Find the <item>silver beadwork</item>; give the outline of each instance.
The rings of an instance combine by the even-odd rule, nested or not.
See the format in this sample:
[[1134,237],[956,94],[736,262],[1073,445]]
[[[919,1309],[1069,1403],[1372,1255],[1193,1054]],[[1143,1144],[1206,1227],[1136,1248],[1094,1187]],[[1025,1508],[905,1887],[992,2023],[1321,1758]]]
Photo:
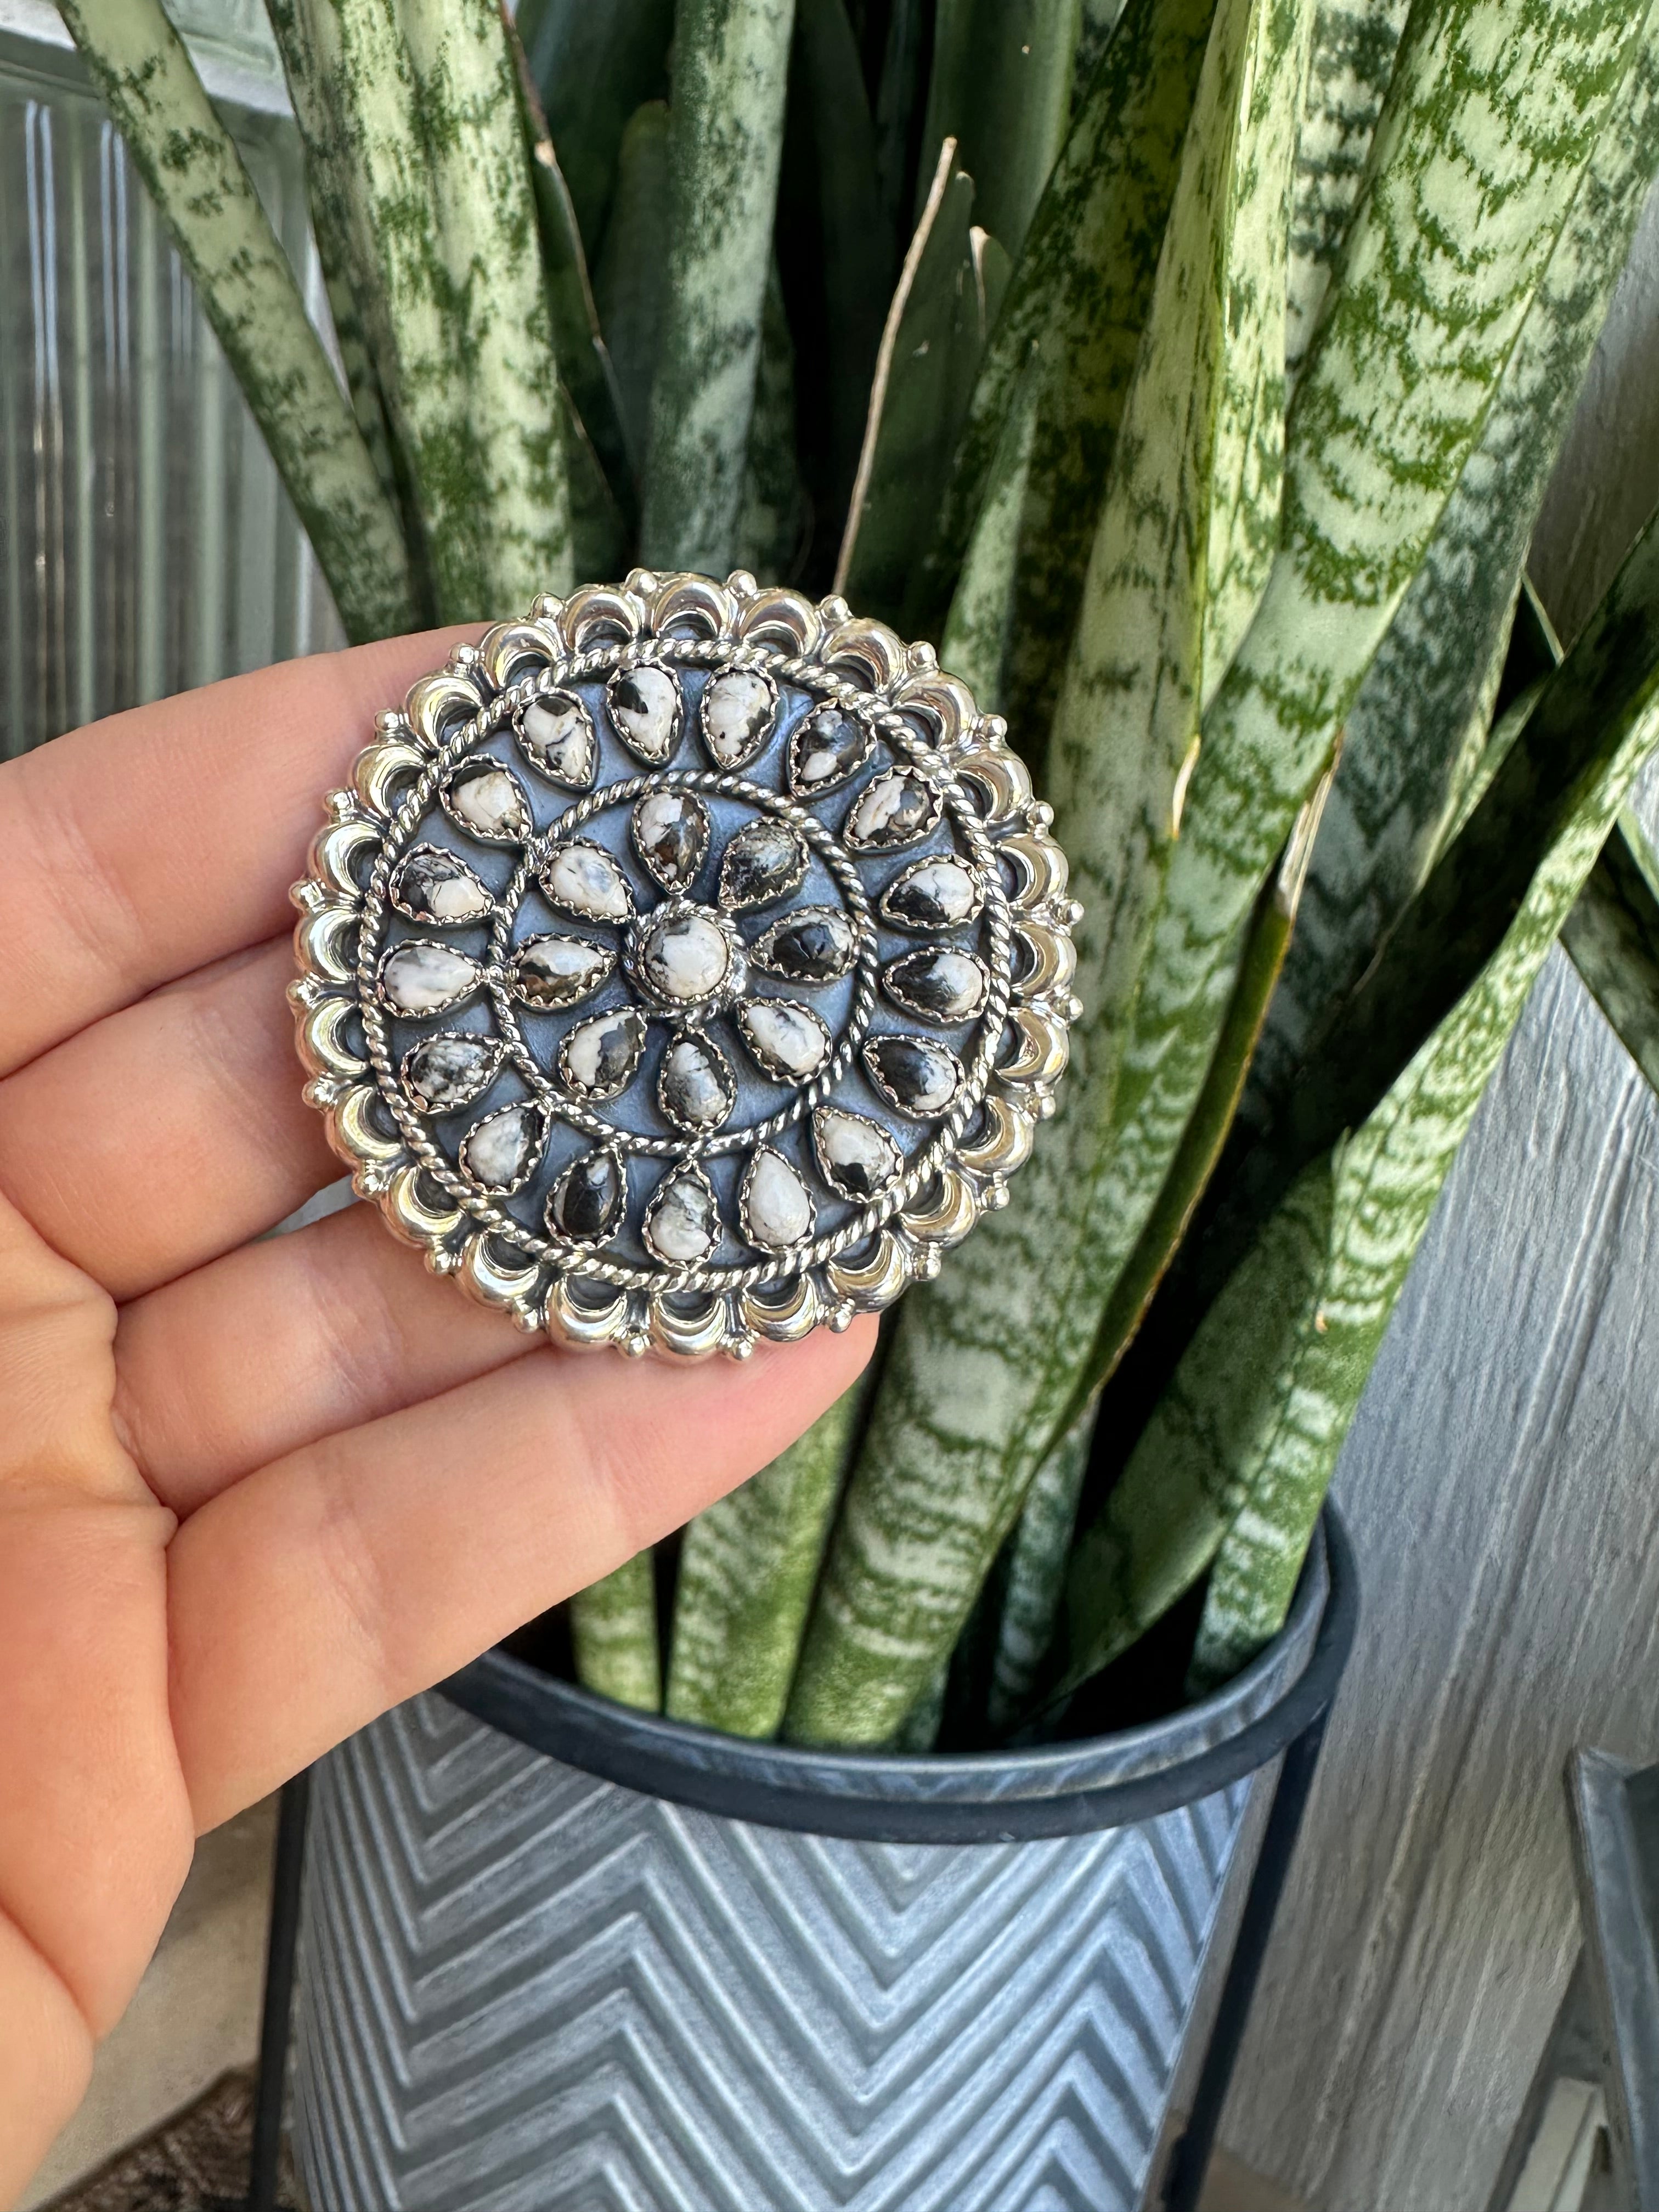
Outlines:
[[477,1297],[567,1342],[693,1355],[798,1336],[887,1304],[1003,1199],[1065,1065],[1073,960],[1065,863],[1001,728],[922,647],[792,592],[635,570],[621,586],[587,586],[492,629],[381,718],[349,789],[334,793],[296,900],[301,978],[291,988],[310,1100],[328,1115],[331,1140],[398,1232]]

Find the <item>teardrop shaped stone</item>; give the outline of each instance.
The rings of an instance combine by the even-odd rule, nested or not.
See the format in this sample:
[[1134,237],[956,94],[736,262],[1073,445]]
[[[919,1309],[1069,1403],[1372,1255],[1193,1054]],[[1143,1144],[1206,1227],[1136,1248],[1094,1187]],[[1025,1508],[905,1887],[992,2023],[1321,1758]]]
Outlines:
[[574,1240],[585,1243],[601,1243],[613,1233],[621,1220],[626,1197],[625,1170],[618,1154],[608,1148],[599,1148],[574,1158],[562,1174],[550,1198],[545,1213],[550,1230]]
[[865,763],[872,746],[871,732],[864,724],[832,704],[819,708],[798,726],[790,742],[789,779],[792,790],[799,795],[816,795],[842,785]]
[[703,690],[699,712],[700,730],[705,747],[718,767],[732,771],[748,764],[760,750],[770,732],[775,715],[777,694],[766,676],[754,670],[730,669],[714,675]]
[[806,871],[807,855],[804,842],[795,831],[780,821],[763,817],[748,823],[732,836],[722,861],[719,885],[719,903],[729,911],[743,911],[765,905],[788,894],[799,885]]
[[520,946],[513,962],[513,989],[526,1003],[541,1010],[554,1010],[575,1004],[595,990],[615,965],[615,953],[607,948],[580,937],[550,934],[532,938]]
[[423,1039],[405,1054],[402,1066],[403,1081],[416,1104],[424,1112],[448,1112],[471,1103],[492,1080],[501,1055],[501,1044],[493,1036],[471,1033],[443,1033]]
[[417,1018],[448,1010],[477,988],[481,973],[478,962],[448,945],[408,940],[392,948],[381,963],[379,980],[381,994],[398,1012]]
[[520,712],[517,726],[521,748],[532,765],[550,780],[572,789],[586,789],[593,783],[599,754],[589,708],[577,694],[558,689],[532,700]]
[[813,1138],[819,1163],[827,1181],[841,1195],[861,1203],[874,1198],[895,1178],[903,1158],[890,1134],[872,1121],[839,1107],[825,1104],[813,1115]]
[[467,1173],[487,1188],[505,1193],[523,1181],[535,1156],[540,1136],[540,1118],[533,1104],[520,1103],[487,1115],[467,1133],[459,1149],[460,1164]]
[[944,856],[917,860],[903,870],[887,888],[880,905],[884,917],[903,929],[932,931],[954,926],[975,917],[982,906],[983,889],[975,872],[956,859]]
[[590,920],[618,923],[628,919],[634,908],[628,882],[612,854],[586,840],[577,839],[558,847],[541,868],[539,879],[549,901],[563,910]]
[[445,803],[453,817],[465,829],[484,840],[500,842],[522,842],[531,832],[532,817],[525,794],[512,773],[491,757],[481,756],[462,763],[453,773],[444,793]]
[[459,855],[433,845],[415,847],[398,870],[392,885],[392,900],[404,912],[417,920],[453,924],[478,920],[494,912],[493,896]]
[[709,843],[710,826],[707,810],[693,793],[672,789],[648,793],[636,802],[630,822],[635,848],[649,872],[663,888],[674,893],[690,888],[702,867]]
[[887,1034],[869,1040],[864,1047],[864,1060],[878,1090],[901,1111],[921,1120],[942,1115],[953,1102],[963,1081],[963,1070],[957,1056],[940,1043],[899,1034]]
[[777,1251],[792,1249],[811,1237],[816,1212],[812,1198],[793,1166],[778,1152],[769,1146],[757,1148],[744,1178],[741,1194],[741,1215],[747,1240],[763,1249]]
[[735,1084],[723,1055],[710,1041],[693,1031],[672,1038],[664,1055],[658,1076],[658,1099],[666,1117],[679,1125],[696,1131],[715,1127],[726,1120],[735,1102]]
[[806,1007],[785,1000],[756,999],[738,1007],[738,1020],[744,1041],[763,1071],[777,1080],[799,1083],[815,1075],[830,1054],[830,1038],[823,1024]]
[[678,684],[668,670],[656,664],[647,662],[613,675],[606,690],[611,719],[624,743],[640,758],[654,765],[667,759],[678,738],[681,702]]
[[870,851],[893,850],[926,834],[938,820],[942,805],[937,792],[913,770],[898,769],[877,777],[861,794],[849,813],[844,833],[846,842],[856,849]]
[[656,1256],[672,1266],[690,1266],[705,1258],[720,1241],[720,1225],[713,1191],[704,1177],[695,1170],[686,1170],[664,1181],[648,1207],[642,1229],[644,1241]]
[[609,1098],[623,1090],[632,1074],[644,1046],[645,1030],[641,1018],[633,1008],[623,1008],[596,1015],[572,1028],[564,1038],[559,1054],[563,1077],[570,1087],[587,1097]]
[[805,907],[775,922],[751,948],[753,957],[763,969],[805,984],[825,982],[847,974],[857,954],[857,933],[849,917],[837,908]]
[[885,971],[883,983],[889,996],[903,1007],[927,1019],[945,1023],[964,1021],[977,1014],[985,1002],[990,983],[987,970],[975,957],[954,948],[944,947],[910,953],[894,962]]

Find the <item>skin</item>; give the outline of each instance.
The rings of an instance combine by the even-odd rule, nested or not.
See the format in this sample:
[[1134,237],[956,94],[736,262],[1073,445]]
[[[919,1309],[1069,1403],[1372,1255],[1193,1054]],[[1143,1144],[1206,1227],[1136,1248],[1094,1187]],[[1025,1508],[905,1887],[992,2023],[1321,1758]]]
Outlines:
[[190,1863],[194,1841],[356,1729],[664,1534],[775,1455],[848,1386],[871,1351],[873,1323],[732,1363],[683,1366],[563,1355],[434,1281],[361,1205],[279,1240],[250,1243],[341,1172],[301,1092],[283,988],[292,972],[287,887],[300,874],[324,789],[344,781],[374,713],[445,658],[450,634],[394,641],[246,677],[79,731],[0,771],[0,2205],[11,2204],[84,2092],[94,2047],[131,1997]]

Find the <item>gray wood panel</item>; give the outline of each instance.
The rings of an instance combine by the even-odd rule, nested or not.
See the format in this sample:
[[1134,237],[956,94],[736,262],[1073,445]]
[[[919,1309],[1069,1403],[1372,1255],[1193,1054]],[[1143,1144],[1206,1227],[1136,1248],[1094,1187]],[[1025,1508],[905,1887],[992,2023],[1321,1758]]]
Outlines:
[[[1326,2212],[1481,2212],[1578,1946],[1561,1775],[1569,1748],[1587,1742],[1642,1760],[1659,1758],[1659,1107],[1559,951],[1553,956],[1448,1184],[1341,1460],[1336,1487],[1355,1537],[1364,1584],[1362,1624],[1223,2130],[1233,2152]],[[1549,605],[1570,631],[1583,617],[1659,489],[1659,209],[1650,205],[1548,504],[1533,566]],[[1642,811],[1659,811],[1651,778]]]

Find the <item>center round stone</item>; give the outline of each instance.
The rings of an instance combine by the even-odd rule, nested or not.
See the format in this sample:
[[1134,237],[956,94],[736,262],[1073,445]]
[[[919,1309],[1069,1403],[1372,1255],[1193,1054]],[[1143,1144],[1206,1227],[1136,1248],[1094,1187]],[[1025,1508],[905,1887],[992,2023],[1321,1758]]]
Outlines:
[[685,1006],[715,998],[726,989],[731,979],[735,951],[727,931],[716,915],[704,908],[685,907],[659,915],[647,922],[641,933],[638,967],[649,987],[660,999]]

